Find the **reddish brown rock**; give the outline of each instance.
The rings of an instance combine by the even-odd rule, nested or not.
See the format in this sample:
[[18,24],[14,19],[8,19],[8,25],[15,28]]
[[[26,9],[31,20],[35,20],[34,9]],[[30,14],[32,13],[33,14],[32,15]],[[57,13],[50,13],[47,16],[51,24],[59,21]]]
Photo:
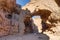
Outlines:
[[[16,4],[16,0],[0,0],[0,36],[2,36],[12,34],[18,33],[18,25],[13,25],[15,26],[12,25],[11,20],[12,18],[11,17],[13,13],[13,12],[16,13],[21,13],[19,12],[21,7],[19,7],[21,6]],[[19,9],[18,10],[18,8],[19,8]],[[16,10],[14,10],[14,9],[15,9]],[[10,16],[10,17],[9,18],[9,16]]]

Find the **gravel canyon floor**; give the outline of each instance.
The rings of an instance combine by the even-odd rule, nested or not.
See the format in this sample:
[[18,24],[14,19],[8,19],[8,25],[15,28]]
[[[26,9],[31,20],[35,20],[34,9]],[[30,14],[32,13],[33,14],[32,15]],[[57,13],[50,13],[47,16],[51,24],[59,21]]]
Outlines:
[[[60,36],[56,36],[50,35],[51,37],[51,39],[48,35],[44,34],[39,34],[33,33],[35,34],[31,33],[33,34],[27,34],[20,36],[22,35],[18,36],[20,35],[11,35],[3,37],[0,38],[0,40],[60,40]],[[58,38],[57,39],[57,37],[58,37]]]

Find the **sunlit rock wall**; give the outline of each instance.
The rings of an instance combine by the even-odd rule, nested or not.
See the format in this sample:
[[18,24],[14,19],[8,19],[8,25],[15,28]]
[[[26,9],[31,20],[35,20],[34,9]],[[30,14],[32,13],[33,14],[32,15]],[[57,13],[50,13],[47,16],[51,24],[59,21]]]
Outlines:
[[[29,8],[28,9],[33,13],[31,14],[35,13],[38,14],[39,12],[38,9],[42,10],[40,12],[40,15],[44,15],[42,16],[41,17],[41,18],[46,15],[44,14],[47,13],[46,17],[48,17],[48,19],[46,21],[48,20],[49,22],[50,23],[57,25],[56,24],[55,22],[59,22],[60,18],[59,14],[60,16],[59,12],[60,14],[60,7],[58,3],[59,0],[31,0],[27,5],[22,8],[23,9]],[[47,10],[51,11],[51,13],[49,17],[48,15],[49,13],[47,11],[45,12],[43,10]],[[34,12],[37,11],[38,11],[38,12]],[[43,18],[45,19],[45,17]],[[52,21],[51,22],[51,20],[52,20]]]
[[[48,26],[49,26],[48,30],[50,29],[52,29],[57,35],[60,34],[60,29],[59,28],[60,27],[60,3],[59,2],[60,2],[60,0],[32,0],[21,9],[25,9],[28,8],[31,11],[32,14],[34,14],[35,13],[36,15],[40,15],[41,16],[41,18],[44,18],[42,19],[43,21],[45,20],[46,23],[47,23]],[[43,11],[43,10],[48,10],[51,11],[51,13],[48,17],[49,12],[46,11]],[[40,9],[40,12],[38,10]],[[54,26],[52,26],[53,24]],[[50,31],[47,31],[50,32]],[[34,15],[33,15],[34,16]],[[46,18],[47,18],[47,19]],[[45,19],[46,19],[46,20]],[[58,33],[58,34],[57,33]]]

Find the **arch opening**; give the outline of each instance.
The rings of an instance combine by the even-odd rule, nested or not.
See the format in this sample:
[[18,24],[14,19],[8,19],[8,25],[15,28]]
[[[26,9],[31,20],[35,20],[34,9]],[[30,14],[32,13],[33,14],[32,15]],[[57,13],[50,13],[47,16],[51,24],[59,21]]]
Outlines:
[[[25,33],[29,32],[27,33],[38,32],[36,33],[41,32],[41,17],[39,16],[33,16],[31,17],[26,17],[24,21],[25,27],[25,31],[24,29]],[[40,27],[40,28],[39,29],[39,27]]]

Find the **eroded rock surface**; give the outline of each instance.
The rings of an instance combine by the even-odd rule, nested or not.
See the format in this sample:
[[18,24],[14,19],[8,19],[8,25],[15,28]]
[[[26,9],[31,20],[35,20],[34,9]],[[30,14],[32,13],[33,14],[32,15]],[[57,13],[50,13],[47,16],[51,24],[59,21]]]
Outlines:
[[[51,38],[51,40],[53,40],[54,39],[54,35],[56,35],[56,37],[58,37],[57,40],[59,40],[59,36],[60,36],[60,28],[59,27],[60,27],[60,6],[59,6],[59,2],[58,2],[59,0],[32,0],[28,4],[21,9],[21,6],[17,4],[16,4],[16,0],[0,0],[0,36],[3,36],[4,35],[14,34],[19,32],[20,34],[24,34],[25,25],[24,22],[26,17],[30,17],[31,18],[32,16],[39,15],[41,17],[41,21],[40,22],[41,22],[40,24],[37,24],[38,27],[38,30],[41,30],[39,28],[42,27],[43,33],[47,34]],[[43,26],[43,24],[46,24],[44,25],[45,27],[42,27]],[[43,24],[41,24],[42,22]],[[51,36],[53,36],[51,37]],[[52,38],[53,37],[53,39]],[[39,21],[38,22],[39,22]],[[41,25],[41,26],[40,25]],[[40,27],[39,27],[40,26]]]
[[[60,28],[59,30],[60,25],[59,27],[60,23],[60,5],[59,7],[60,3],[59,4],[60,0],[31,0],[27,5],[22,8],[22,9],[26,9],[27,7],[31,12],[32,17],[33,16],[36,15],[40,15],[42,20],[46,27],[42,29],[44,30],[45,28],[45,31],[50,32],[48,33],[54,32],[51,34],[55,35],[53,34],[57,35],[60,34]],[[48,34],[47,32],[46,34]],[[56,34],[57,33],[59,34]],[[51,36],[50,35],[50,37],[51,37]],[[58,37],[59,37],[59,36],[58,35]]]
[[21,6],[17,4],[16,5],[16,0],[0,0],[0,36],[2,36],[12,34],[18,33],[18,25],[17,24],[15,25],[16,24],[12,25],[12,19],[13,13],[20,14],[20,10]]

